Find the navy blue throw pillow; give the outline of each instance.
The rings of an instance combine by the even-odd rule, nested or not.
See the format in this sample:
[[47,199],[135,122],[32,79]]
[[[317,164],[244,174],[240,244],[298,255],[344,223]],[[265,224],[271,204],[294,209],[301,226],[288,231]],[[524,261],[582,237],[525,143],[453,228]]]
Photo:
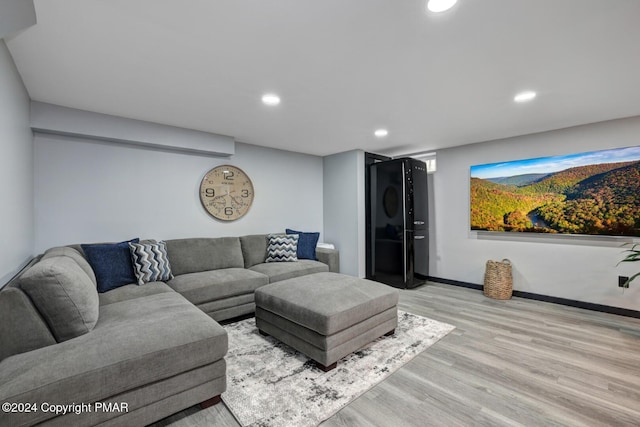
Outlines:
[[298,234],[299,236],[297,250],[297,259],[306,259],[317,260],[316,253],[316,248],[319,237],[320,232],[305,232],[297,231],[290,229],[286,229],[286,234]]
[[129,241],[111,244],[82,244],[81,246],[89,263],[94,271],[97,281],[98,292],[102,293],[121,286],[137,282],[133,266],[129,247],[129,243],[138,243],[140,239],[136,238]]

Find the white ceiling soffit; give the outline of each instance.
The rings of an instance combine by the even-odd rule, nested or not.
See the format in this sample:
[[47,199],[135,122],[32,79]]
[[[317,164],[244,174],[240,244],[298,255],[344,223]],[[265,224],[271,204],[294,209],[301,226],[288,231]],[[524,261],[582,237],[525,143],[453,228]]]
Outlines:
[[3,0],[0,4],[0,39],[10,36],[31,26],[36,24],[36,15],[33,0]]
[[[231,136],[237,141],[319,155],[325,155],[357,148],[380,153],[417,152],[619,118],[640,115],[640,0],[561,0],[512,1],[508,0],[459,0],[454,8],[440,15],[425,12],[425,0],[273,0],[267,1],[219,0],[35,0],[38,24],[6,41],[32,100]],[[530,103],[513,103],[515,93],[534,89],[538,96]],[[260,101],[265,92],[279,95],[281,104],[269,108]],[[388,129],[387,137],[374,137],[375,129]]]

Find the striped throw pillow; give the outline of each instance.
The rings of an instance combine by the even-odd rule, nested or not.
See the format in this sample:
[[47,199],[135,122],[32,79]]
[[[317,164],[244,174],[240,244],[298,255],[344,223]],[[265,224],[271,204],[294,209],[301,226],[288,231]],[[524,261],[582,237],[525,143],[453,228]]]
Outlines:
[[299,235],[295,234],[288,235],[282,234],[271,234],[268,236],[269,242],[267,249],[267,257],[265,262],[286,262],[297,261],[297,247]]
[[166,251],[166,244],[163,240],[156,243],[129,243],[130,250],[135,274],[137,279],[138,285],[142,285],[149,282],[158,281],[166,281],[174,278]]

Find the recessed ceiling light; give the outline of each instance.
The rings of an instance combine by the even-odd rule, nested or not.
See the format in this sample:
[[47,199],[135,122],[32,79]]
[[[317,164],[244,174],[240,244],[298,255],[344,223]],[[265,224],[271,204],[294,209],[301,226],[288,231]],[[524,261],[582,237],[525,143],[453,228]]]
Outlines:
[[428,0],[427,7],[428,11],[435,13],[439,13],[448,10],[454,6],[457,2],[457,0]]
[[266,94],[262,96],[262,102],[267,105],[272,106],[278,105],[281,102],[280,97],[274,94]]
[[536,92],[532,91],[524,91],[519,93],[514,97],[514,101],[519,103],[533,100],[536,96]]
[[374,133],[375,136],[379,138],[380,138],[384,137],[388,135],[388,130],[386,129],[377,129]]

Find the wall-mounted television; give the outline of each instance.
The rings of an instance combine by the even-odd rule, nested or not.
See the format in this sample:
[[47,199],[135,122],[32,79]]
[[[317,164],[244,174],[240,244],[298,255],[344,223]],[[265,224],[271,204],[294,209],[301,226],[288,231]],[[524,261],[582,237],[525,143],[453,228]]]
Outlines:
[[640,236],[640,146],[580,153],[569,155],[518,160],[472,166],[470,173],[470,230],[482,230],[494,232],[518,232],[621,236]]

